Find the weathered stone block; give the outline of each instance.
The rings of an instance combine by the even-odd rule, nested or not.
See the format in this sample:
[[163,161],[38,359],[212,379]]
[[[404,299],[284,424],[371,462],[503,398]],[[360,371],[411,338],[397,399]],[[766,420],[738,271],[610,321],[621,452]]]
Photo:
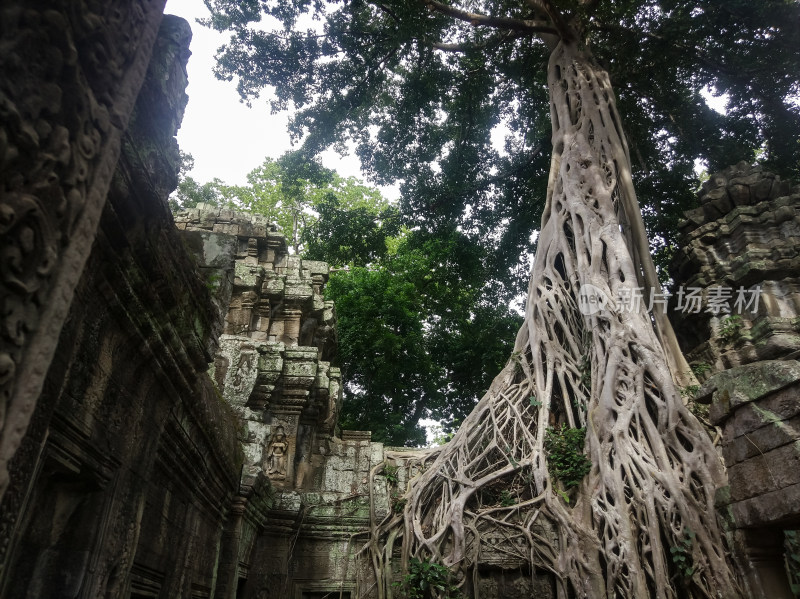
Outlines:
[[480,573],[478,586],[481,597],[511,599],[528,599],[532,597],[550,598],[555,596],[555,584],[552,575],[545,572],[537,573],[532,576],[521,571],[510,568],[507,570],[499,569],[485,570]]
[[710,414],[713,423],[719,424],[741,405],[764,398],[767,395],[800,381],[800,363],[793,361],[766,361],[726,370],[711,377],[703,386],[699,394],[707,395],[713,390],[713,403]]
[[235,262],[235,285],[248,288],[255,288],[258,286],[264,275],[264,269],[257,265],[249,265],[239,261]]
[[731,504],[731,510],[736,526],[742,528],[765,526],[781,526],[787,529],[800,526],[800,517],[797,506],[800,505],[800,484],[794,485]]
[[[792,443],[800,437],[800,415],[790,420],[770,420],[763,426],[748,433],[743,433],[733,438],[726,437],[723,452],[726,464],[731,465],[756,457],[786,444]],[[737,427],[732,427],[732,434],[738,433]]]
[[282,296],[284,291],[284,282],[282,278],[274,276],[269,276],[264,282],[262,286],[262,293],[273,297],[278,296]]
[[296,302],[301,302],[312,298],[313,292],[311,285],[300,281],[290,281],[287,279],[285,284],[284,295],[287,301]]
[[728,470],[731,493],[731,500],[735,502],[755,496],[769,493],[800,482],[800,442],[786,445],[731,466]]
[[301,264],[303,269],[307,269],[312,276],[316,274],[321,275],[328,276],[330,269],[328,263],[320,261],[302,260]]

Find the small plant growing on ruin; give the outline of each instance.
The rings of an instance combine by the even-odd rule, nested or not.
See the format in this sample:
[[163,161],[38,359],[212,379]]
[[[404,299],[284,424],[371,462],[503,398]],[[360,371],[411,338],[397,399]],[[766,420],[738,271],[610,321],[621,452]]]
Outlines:
[[407,499],[396,493],[392,495],[391,502],[391,508],[393,513],[398,514],[402,513],[404,509],[407,502]]
[[726,342],[731,342],[740,334],[743,324],[741,316],[735,315],[731,315],[721,320],[719,332],[719,337]]
[[591,470],[591,461],[583,452],[586,432],[585,428],[570,428],[563,424],[561,428],[551,428],[546,431],[544,446],[546,453],[551,477],[560,481],[566,490],[578,486],[583,478]]
[[670,551],[673,563],[676,567],[680,575],[684,578],[690,578],[694,572],[694,565],[692,555],[692,548],[694,543],[695,533],[688,528],[684,528],[684,536],[678,545],[670,547]]
[[452,583],[449,569],[442,565],[427,560],[421,560],[417,558],[411,558],[409,565],[409,571],[401,583],[395,583],[396,586],[405,588],[408,599],[458,599],[462,597],[456,585]]
[[502,490],[500,494],[500,505],[504,507],[510,507],[517,504],[516,498],[507,490]]
[[398,467],[390,464],[385,464],[383,471],[384,475],[388,483],[393,486],[397,484],[399,480],[398,475]]
[[703,362],[697,362],[690,365],[691,370],[694,375],[699,379],[703,377],[707,373],[711,371],[711,365],[707,363]]
[[689,399],[694,399],[695,395],[700,389],[700,385],[689,385],[680,388],[680,395]]

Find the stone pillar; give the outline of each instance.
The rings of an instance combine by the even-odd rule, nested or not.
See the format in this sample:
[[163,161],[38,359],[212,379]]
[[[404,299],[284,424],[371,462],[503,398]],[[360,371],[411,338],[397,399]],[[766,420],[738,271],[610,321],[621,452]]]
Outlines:
[[112,3],[31,4],[28,0],[8,0],[0,10],[2,54],[0,58],[0,97],[4,98],[0,132],[0,235],[3,239],[0,274],[0,295],[4,320],[0,335],[0,431],[0,499],[8,484],[8,465],[27,429],[86,260],[89,255],[120,150],[121,140],[146,74],[165,1],[120,0]]
[[296,347],[299,343],[302,312],[300,309],[286,308],[283,312],[284,319],[283,334],[279,340],[284,342],[288,347]]
[[258,254],[259,256],[258,247],[258,240],[252,237],[248,239],[247,251],[247,255],[245,258],[245,263],[247,264],[254,265],[258,264]]

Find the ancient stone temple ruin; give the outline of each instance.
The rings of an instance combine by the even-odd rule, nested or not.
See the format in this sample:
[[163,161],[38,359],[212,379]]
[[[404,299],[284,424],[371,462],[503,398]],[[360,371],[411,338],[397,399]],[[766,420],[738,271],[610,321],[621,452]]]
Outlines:
[[[371,441],[369,432],[338,430],[342,377],[336,365],[336,312],[323,295],[330,271],[325,263],[303,260],[289,253],[285,238],[263,218],[202,206],[171,216],[166,199],[177,183],[179,155],[174,136],[183,114],[190,28],[182,19],[162,16],[163,2],[73,3],[59,11],[19,0],[0,7],[2,42],[0,92],[0,299],[3,317],[0,344],[0,598],[318,599],[355,597],[356,555],[374,522],[392,511],[406,482],[404,470],[388,471],[383,465],[403,452]],[[705,381],[694,396],[711,423],[721,428],[721,451],[729,468],[730,485],[717,493],[754,597],[791,597],[783,565],[783,533],[800,525],[799,385],[800,223],[797,213],[800,190],[754,167],[740,165],[712,178],[683,229],[684,247],[675,262],[674,279],[708,297],[718,288],[761,290],[759,303],[737,314],[673,310],[685,351]],[[484,597],[553,597],[552,575],[525,571],[525,564],[503,555],[499,539],[484,539],[479,585]]]
[[[701,207],[689,213],[682,226],[683,245],[673,261],[672,276],[683,287],[682,297],[673,304],[671,313],[686,357],[704,383],[697,391],[691,390],[702,414],[722,433],[721,446],[729,477],[729,487],[718,490],[718,507],[726,515],[754,597],[792,597],[785,574],[784,530],[800,529],[800,342],[800,188],[756,166],[741,163],[709,177],[700,194]],[[703,298],[703,308],[696,310],[686,305],[691,293]]]
[[[329,364],[336,351],[334,305],[322,298],[329,272],[326,263],[303,260],[288,254],[285,237],[261,217],[202,207],[175,216],[185,244],[198,256],[198,266],[218,305],[227,307],[223,331],[210,373],[226,405],[232,406],[239,420],[243,456],[241,487],[233,508],[235,538],[229,566],[236,574],[239,597],[320,597],[333,591],[347,598],[355,582],[353,539],[369,528],[370,471],[383,461],[383,445],[370,442],[370,432],[336,431],[337,417],[341,402],[341,373]],[[372,490],[379,516],[387,511],[386,487],[382,479]]]
[[[370,470],[384,459],[381,444],[371,443],[369,433],[335,431],[341,380],[330,359],[335,353],[335,312],[322,297],[328,266],[288,255],[285,238],[260,218],[194,209],[173,220],[165,200],[175,185],[179,155],[174,136],[183,114],[190,29],[184,20],[162,16],[160,5],[129,3],[78,5],[63,13],[20,6],[2,9],[3,56],[2,203],[0,226],[3,236],[2,299],[4,322],[0,358],[3,405],[0,492],[0,597],[83,597],[87,598],[320,597],[332,591],[347,597],[355,579],[351,547],[356,535],[368,529]],[[374,510],[387,509],[385,481],[373,491]]]

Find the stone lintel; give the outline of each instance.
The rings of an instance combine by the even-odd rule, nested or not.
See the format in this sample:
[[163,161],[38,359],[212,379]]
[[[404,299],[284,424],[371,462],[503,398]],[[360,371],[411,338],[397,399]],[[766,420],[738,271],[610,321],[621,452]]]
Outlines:
[[342,430],[341,433],[341,438],[343,442],[356,442],[371,441],[371,431]]

